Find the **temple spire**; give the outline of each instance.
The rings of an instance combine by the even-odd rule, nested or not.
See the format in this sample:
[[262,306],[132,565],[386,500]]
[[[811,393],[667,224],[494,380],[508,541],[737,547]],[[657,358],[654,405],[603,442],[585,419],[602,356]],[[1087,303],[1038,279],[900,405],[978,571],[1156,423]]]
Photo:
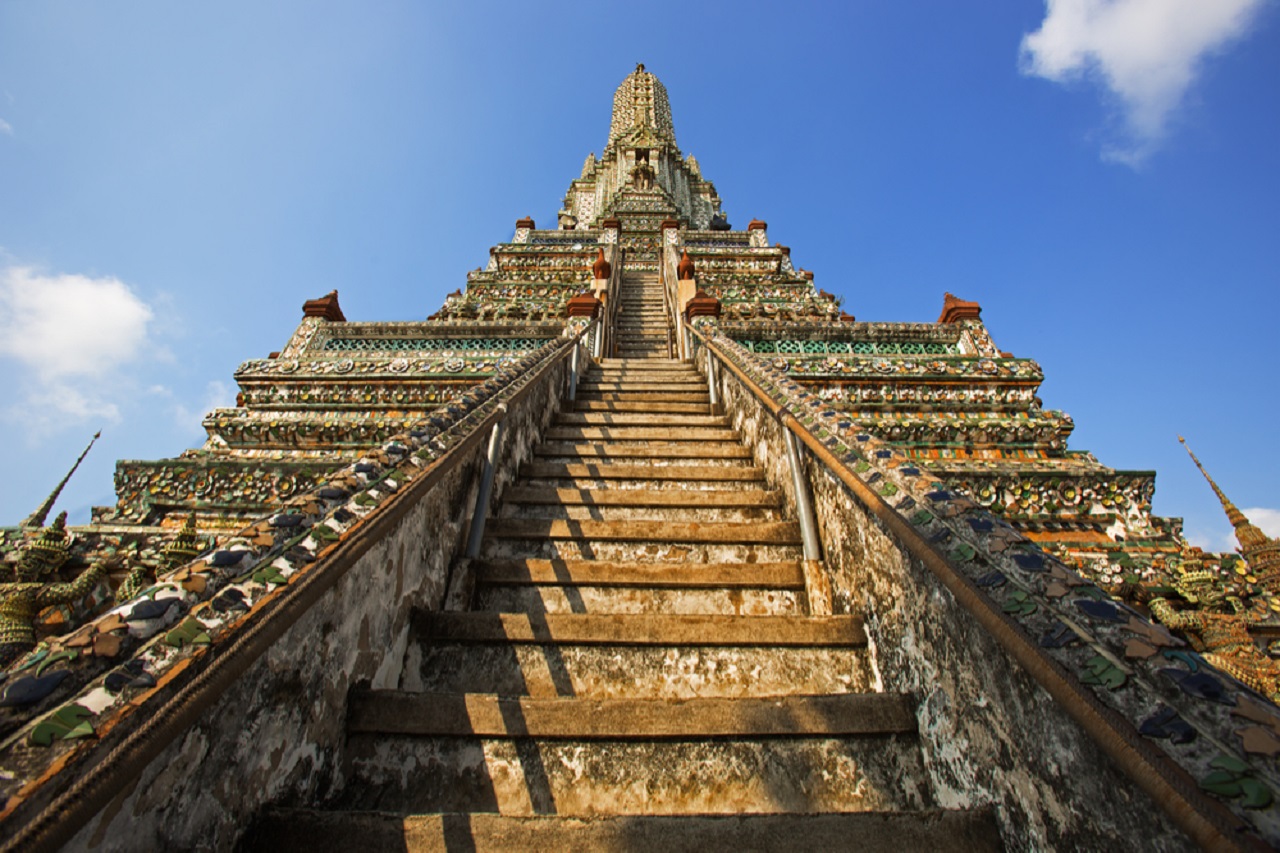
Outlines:
[[1240,552],[1261,585],[1272,594],[1280,593],[1280,543],[1270,537],[1250,521],[1244,514],[1225,494],[1208,473],[1183,438],[1179,436],[1180,441],[1218,497],[1233,527],[1240,546]]
[[21,527],[32,528],[42,527],[49,513],[53,507],[61,492],[68,482],[101,434],[99,430],[94,434],[89,443],[68,472],[42,504],[31,514],[21,522]]

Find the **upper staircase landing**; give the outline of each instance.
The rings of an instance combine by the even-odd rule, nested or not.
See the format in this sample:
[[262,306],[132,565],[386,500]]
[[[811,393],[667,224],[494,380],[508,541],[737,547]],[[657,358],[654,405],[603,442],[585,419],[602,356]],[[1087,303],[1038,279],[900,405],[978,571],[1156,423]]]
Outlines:
[[618,356],[629,359],[670,359],[673,355],[673,332],[663,296],[663,289],[656,273],[623,272],[620,290],[620,308],[616,317],[615,337]]

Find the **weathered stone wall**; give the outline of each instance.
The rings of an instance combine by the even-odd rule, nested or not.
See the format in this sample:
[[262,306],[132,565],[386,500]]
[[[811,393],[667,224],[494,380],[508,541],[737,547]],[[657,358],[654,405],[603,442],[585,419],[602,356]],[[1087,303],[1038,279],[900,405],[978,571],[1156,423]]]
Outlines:
[[[916,699],[920,749],[935,804],[952,809],[996,805],[1003,839],[1009,849],[1101,849],[1118,843],[1143,849],[1195,849],[1152,800],[1109,759],[1096,743],[906,548],[862,504],[844,484],[806,453],[806,478],[811,486],[836,613],[859,613],[865,618],[876,690],[909,693]],[[795,499],[781,425],[734,374],[720,366],[717,379],[721,403],[763,467],[772,486],[783,489],[794,512]]]
[[[184,735],[170,744],[137,780],[82,829],[67,849],[114,851],[150,849],[229,850],[260,807],[267,803],[298,804],[322,801],[341,792],[344,782],[341,757],[348,694],[352,687],[393,688],[399,684],[413,608],[438,608],[444,598],[450,565],[464,546],[487,441],[481,441],[412,506],[378,543],[356,557],[341,579],[220,697]],[[563,362],[507,414],[499,471],[514,472],[559,405],[568,366]],[[505,478],[498,477],[493,498],[496,507]]]

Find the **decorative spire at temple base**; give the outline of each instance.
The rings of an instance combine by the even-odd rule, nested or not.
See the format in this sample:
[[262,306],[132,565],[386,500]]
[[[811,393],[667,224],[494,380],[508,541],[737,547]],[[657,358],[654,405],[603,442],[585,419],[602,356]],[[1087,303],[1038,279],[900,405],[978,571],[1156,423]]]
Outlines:
[[20,526],[26,528],[39,528],[43,526],[48,515],[52,509],[61,492],[68,482],[101,434],[100,430],[94,434],[89,443],[68,472],[42,504],[31,514],[21,522]]
[[1280,542],[1268,536],[1248,519],[1245,515],[1225,494],[1208,473],[1182,436],[1178,438],[1219,499],[1233,528],[1240,547],[1239,551],[1262,587],[1272,594],[1280,593]]

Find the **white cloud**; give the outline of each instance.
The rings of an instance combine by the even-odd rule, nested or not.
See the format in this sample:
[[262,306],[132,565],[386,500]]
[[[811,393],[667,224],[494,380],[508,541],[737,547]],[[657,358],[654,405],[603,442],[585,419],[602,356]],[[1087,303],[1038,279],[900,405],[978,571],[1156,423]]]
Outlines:
[[10,265],[0,269],[0,357],[12,358],[24,366],[22,394],[5,413],[8,420],[24,423],[33,434],[63,424],[91,419],[120,420],[119,408],[110,398],[110,389],[120,383],[124,368],[145,352],[153,310],[124,283],[113,277],[94,277],[66,274],[47,274],[28,266]]
[[1244,34],[1264,0],[1047,0],[1047,14],[1039,30],[1024,37],[1020,48],[1022,72],[1060,83],[1082,78],[1100,81],[1118,101],[1125,127],[1119,138],[1104,147],[1103,157],[1137,166],[1157,146],[1167,130],[1170,119],[1194,81],[1204,58]]
[[12,125],[3,119],[0,119],[0,133],[11,136],[14,134]]
[[[1235,552],[1238,548],[1238,542],[1233,531],[1223,517],[1221,528],[1211,532],[1187,530],[1185,534],[1189,543],[1208,552],[1221,553]],[[1247,518],[1267,535],[1273,537],[1280,537],[1280,510],[1260,507],[1242,508]]]
[[45,275],[29,267],[13,266],[0,270],[0,353],[24,363],[44,379],[103,376],[137,357],[145,342],[153,310],[116,277],[93,278],[79,275]]
[[1280,537],[1280,510],[1265,508],[1255,507],[1253,508],[1246,508],[1242,510],[1249,520],[1270,537]]
[[201,424],[204,415],[219,407],[229,407],[235,405],[235,393],[229,384],[220,380],[211,380],[206,385],[200,402],[194,408],[178,402],[173,408],[173,416],[180,429],[189,432],[202,432]]

